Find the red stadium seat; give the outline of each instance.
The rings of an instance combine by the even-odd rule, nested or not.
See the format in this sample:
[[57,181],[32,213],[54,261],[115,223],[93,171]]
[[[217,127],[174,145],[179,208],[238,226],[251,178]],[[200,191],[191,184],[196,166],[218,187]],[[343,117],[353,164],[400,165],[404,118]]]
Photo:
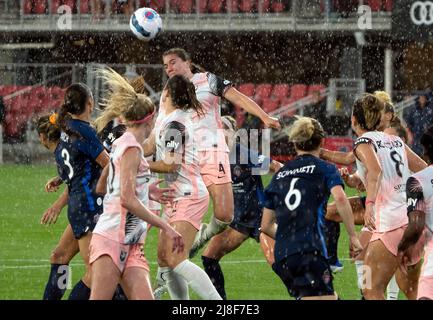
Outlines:
[[179,13],[186,14],[190,13],[192,12],[193,4],[193,0],[181,0],[178,5],[178,9]]
[[280,107],[284,107],[294,102],[295,101],[297,100],[290,98],[284,98],[286,99],[282,99],[280,103]]
[[24,14],[30,14],[32,13],[33,5],[33,1],[31,0],[24,0],[23,9]]
[[306,96],[307,92],[307,86],[303,84],[295,84],[297,85],[293,85],[291,88],[290,98],[297,100],[302,98]]
[[[206,13],[208,9],[207,10],[208,4],[208,0],[197,0],[198,2],[198,12],[201,13]],[[214,1],[210,1],[211,4]]]
[[387,12],[392,12],[393,8],[393,1],[391,0],[383,0],[384,4],[384,7]]
[[382,5],[382,0],[368,0],[367,5],[371,8],[372,12],[374,12],[381,11]]
[[47,11],[47,4],[46,0],[34,0],[34,13],[39,14],[45,14]]
[[230,12],[235,13],[239,12],[238,0],[226,0],[226,5],[225,3],[226,8],[226,12]]
[[76,0],[63,0],[63,5],[66,5],[70,7],[73,12],[74,12],[76,5]]
[[224,0],[210,0],[208,4],[208,9],[209,13],[220,13],[222,11],[223,1]]
[[141,7],[148,7],[153,9],[160,13],[162,13],[164,9],[165,5],[165,0],[147,0],[143,1],[143,0],[141,2]]
[[324,85],[319,84],[315,85],[310,85],[308,88],[308,95],[312,94],[316,91],[320,91],[326,88],[326,86]]
[[238,90],[245,95],[250,97],[253,96],[254,96],[255,89],[255,85],[251,83],[245,83],[247,84],[243,84],[239,85]]
[[265,98],[269,98],[271,94],[272,90],[272,84],[260,84],[256,86],[255,92],[255,96],[263,99]]
[[266,13],[270,12],[270,0],[262,0],[262,2],[260,5],[260,0],[258,0],[257,3],[257,7],[259,12]]
[[82,0],[80,1],[80,5],[79,9],[81,14],[85,14],[90,12],[90,5],[89,0]]
[[281,100],[288,97],[290,86],[287,84],[275,84],[271,94],[271,96],[279,98]]
[[274,0],[272,3],[271,8],[272,6],[272,12],[278,13],[284,11],[285,8],[284,3],[283,3],[280,1],[276,1]]
[[245,13],[252,12],[254,7],[254,3],[253,0],[239,0],[239,5],[240,11]]
[[51,13],[56,14],[57,14],[57,12],[58,8],[62,5],[62,1],[60,0],[51,0]]
[[275,110],[279,107],[280,103],[279,99],[275,98],[264,98],[262,104],[262,109],[266,112],[271,112]]

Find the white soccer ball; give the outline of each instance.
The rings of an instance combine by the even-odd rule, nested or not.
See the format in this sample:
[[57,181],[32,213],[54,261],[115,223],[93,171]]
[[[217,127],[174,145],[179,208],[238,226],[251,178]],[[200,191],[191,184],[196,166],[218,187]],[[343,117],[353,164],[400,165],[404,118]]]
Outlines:
[[154,9],[144,7],[136,10],[131,16],[129,25],[131,30],[138,39],[145,41],[149,41],[157,36],[161,32],[162,28],[162,20],[160,16]]

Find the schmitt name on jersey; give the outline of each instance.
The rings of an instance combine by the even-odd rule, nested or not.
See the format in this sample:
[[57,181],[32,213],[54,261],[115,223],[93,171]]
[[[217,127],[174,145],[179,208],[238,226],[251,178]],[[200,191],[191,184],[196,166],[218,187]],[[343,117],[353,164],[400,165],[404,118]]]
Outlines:
[[376,140],[376,144],[379,149],[383,149],[385,148],[390,149],[397,148],[401,148],[403,147],[403,143],[400,141],[399,140],[389,141]]
[[285,177],[289,175],[295,175],[301,173],[311,174],[313,173],[316,166],[317,165],[308,165],[310,166],[306,166],[290,170],[287,170],[279,172],[276,179],[278,179],[277,180]]

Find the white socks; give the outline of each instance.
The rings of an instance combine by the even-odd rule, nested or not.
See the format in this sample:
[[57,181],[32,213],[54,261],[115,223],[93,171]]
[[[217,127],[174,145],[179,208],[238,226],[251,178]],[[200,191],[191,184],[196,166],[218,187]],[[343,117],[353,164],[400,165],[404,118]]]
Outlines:
[[158,285],[162,285],[166,284],[169,293],[172,300],[189,300],[189,296],[188,285],[186,281],[183,278],[176,275],[171,268],[167,267],[158,267],[157,281]]
[[399,287],[397,283],[394,275],[391,279],[387,287],[387,300],[398,300],[399,291]]
[[205,237],[207,241],[215,235],[220,233],[221,232],[229,226],[231,222],[226,222],[219,220],[212,215],[211,219],[205,231]]
[[359,289],[362,290],[364,287],[364,283],[363,283],[365,279],[364,278],[364,265],[363,261],[359,260],[357,260],[356,259],[355,264],[357,275],[357,284]]
[[183,279],[202,299],[207,300],[222,300],[222,299],[215,288],[205,271],[187,259],[177,265],[172,271],[174,275],[179,277]]

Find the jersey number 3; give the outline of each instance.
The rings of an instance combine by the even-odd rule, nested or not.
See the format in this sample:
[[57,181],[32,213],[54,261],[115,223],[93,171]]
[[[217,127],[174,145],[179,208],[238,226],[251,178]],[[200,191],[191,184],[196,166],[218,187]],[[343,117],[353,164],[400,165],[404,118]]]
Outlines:
[[[293,178],[290,184],[290,188],[285,198],[285,204],[287,205],[288,209],[292,211],[294,210],[300,205],[302,196],[300,191],[297,189],[295,189],[295,185],[299,178]],[[293,197],[294,199],[293,203],[292,201]]]
[[66,149],[62,149],[61,154],[63,161],[64,159],[64,164],[68,167],[69,171],[68,175],[69,179],[73,179],[72,178],[74,174],[74,171],[72,165],[70,163],[70,157],[69,153]]

